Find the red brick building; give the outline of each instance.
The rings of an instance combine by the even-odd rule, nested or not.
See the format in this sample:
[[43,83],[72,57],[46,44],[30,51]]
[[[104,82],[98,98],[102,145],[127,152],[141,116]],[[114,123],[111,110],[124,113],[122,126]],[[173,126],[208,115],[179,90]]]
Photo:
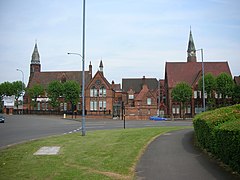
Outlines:
[[108,81],[104,76],[103,69],[103,65],[102,60],[101,60],[99,68],[100,68],[100,70],[96,72],[96,73],[93,78],[92,78],[88,84],[85,89],[86,105],[87,115],[90,116],[96,116],[100,117],[107,116],[112,117],[115,104],[117,103],[116,100],[118,96],[117,93],[121,90],[120,88],[120,84],[114,84],[114,82],[113,81],[111,85]]
[[[189,40],[187,54],[188,52],[187,62],[166,62],[165,71],[165,85],[167,101],[166,100],[167,110],[167,116],[182,117],[181,112],[185,112],[187,117],[192,117],[202,109],[202,104],[203,99],[202,92],[198,90],[198,82],[202,75],[202,62],[197,62],[196,51],[191,31],[190,30],[190,35]],[[188,103],[184,111],[181,111],[181,107],[179,102],[174,102],[171,96],[172,89],[180,82],[185,82],[189,84],[192,88],[193,94],[191,102]],[[223,62],[204,62],[204,68],[205,74],[210,73],[214,76],[218,76],[220,74],[224,72],[231,75],[231,72],[227,61]]]
[[[121,89],[120,84],[114,84],[114,81],[110,84],[104,76],[103,69],[103,64],[102,59],[100,63],[99,70],[92,78],[92,66],[90,61],[89,69],[85,71],[85,107],[86,115],[91,116],[107,116],[112,117],[113,115],[120,116],[120,110],[119,112],[121,101]],[[82,71],[55,71],[45,72],[41,71],[40,56],[38,50],[37,44],[35,44],[34,50],[32,56],[30,67],[30,73],[29,80],[27,88],[32,88],[35,84],[39,84],[43,86],[45,90],[51,82],[56,80],[63,83],[69,80],[74,80],[79,84],[82,90]],[[44,95],[37,98],[37,106],[33,107],[31,104],[31,99],[26,92],[24,99],[25,110],[31,111],[34,110],[34,113],[40,112],[43,113],[53,109],[52,108],[49,102],[51,100],[47,97],[47,93]],[[63,97],[61,105],[60,103],[59,112],[65,112],[70,111],[72,107],[71,107],[70,103],[65,102]],[[77,106],[75,110],[82,111],[82,100],[80,96]],[[114,114],[114,109],[118,112]]]
[[[125,112],[125,117],[127,120],[129,119],[144,120],[149,119],[150,116],[155,116],[160,112],[158,112],[161,103],[158,102],[163,102],[163,97],[160,101],[159,93],[160,91],[162,96],[163,94],[163,88],[164,90],[163,83],[165,81],[159,81],[155,78],[145,78],[145,76],[142,77],[144,78],[122,79],[123,92],[122,95],[122,101],[124,102]],[[163,82],[161,87],[159,82]],[[160,107],[164,110],[164,105]]]

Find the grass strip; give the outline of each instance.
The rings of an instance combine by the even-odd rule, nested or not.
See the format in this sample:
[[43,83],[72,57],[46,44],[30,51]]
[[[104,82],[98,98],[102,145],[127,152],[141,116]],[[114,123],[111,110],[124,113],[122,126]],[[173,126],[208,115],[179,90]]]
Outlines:
[[[0,179],[71,179],[134,179],[135,166],[139,158],[150,141],[161,134],[175,130],[183,129],[185,127],[158,127],[154,128],[146,128],[117,130],[109,130],[88,132],[84,138],[79,133],[75,133],[38,140],[33,141],[11,147],[0,151]],[[44,146],[61,146],[60,152],[58,155],[50,156],[37,156],[33,155],[37,150]]]

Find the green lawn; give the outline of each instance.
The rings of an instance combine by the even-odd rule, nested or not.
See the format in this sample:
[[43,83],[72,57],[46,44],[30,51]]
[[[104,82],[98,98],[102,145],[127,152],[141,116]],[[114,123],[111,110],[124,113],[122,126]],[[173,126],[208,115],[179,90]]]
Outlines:
[[[53,137],[29,142],[24,144],[17,145],[0,151],[0,179],[72,179],[133,179],[134,175],[135,165],[149,142],[159,135],[169,131],[181,129],[185,127],[160,127],[156,128],[129,129],[121,130],[111,130],[88,132],[86,136],[82,137],[80,133],[77,133]],[[44,146],[60,146],[61,148],[59,155],[37,156],[33,155],[39,148]]]

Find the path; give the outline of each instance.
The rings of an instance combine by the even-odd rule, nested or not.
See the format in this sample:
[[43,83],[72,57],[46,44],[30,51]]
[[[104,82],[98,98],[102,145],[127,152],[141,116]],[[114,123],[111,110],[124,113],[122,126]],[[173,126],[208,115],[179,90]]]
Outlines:
[[222,180],[240,179],[227,172],[221,167],[213,160],[211,160],[204,154],[198,150],[193,146],[193,129],[188,129],[186,130],[176,131],[159,136],[158,138],[149,145],[136,168],[136,175],[138,180],[146,179],[147,180],[161,180],[159,179],[168,180],[215,180],[213,179]]

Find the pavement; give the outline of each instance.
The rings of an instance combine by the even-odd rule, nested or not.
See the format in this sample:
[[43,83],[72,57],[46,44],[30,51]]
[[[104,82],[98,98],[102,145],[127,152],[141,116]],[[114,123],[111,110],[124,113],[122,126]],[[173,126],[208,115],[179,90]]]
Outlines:
[[155,139],[147,148],[140,160],[136,168],[136,180],[192,180],[231,180],[240,179],[240,177],[232,174],[219,165],[215,160],[211,159],[205,154],[199,150],[194,147],[193,142],[193,137],[194,133],[193,129],[186,129],[184,130],[176,131],[164,134]]

